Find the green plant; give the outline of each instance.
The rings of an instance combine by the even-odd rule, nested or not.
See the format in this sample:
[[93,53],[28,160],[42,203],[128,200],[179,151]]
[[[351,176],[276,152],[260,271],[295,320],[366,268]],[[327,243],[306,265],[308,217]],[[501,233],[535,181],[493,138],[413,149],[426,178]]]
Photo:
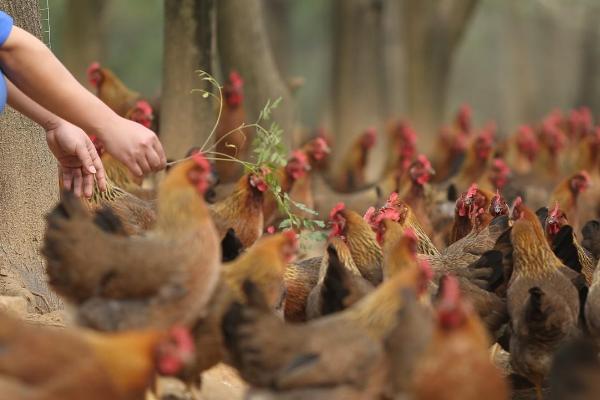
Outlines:
[[[220,160],[241,163],[244,167],[245,171],[258,173],[261,168],[268,167],[271,172],[265,178],[269,191],[273,194],[279,210],[286,218],[278,225],[278,229],[291,229],[312,231],[302,236],[310,240],[322,240],[322,234],[317,230],[325,228],[325,222],[299,216],[298,211],[314,216],[319,215],[316,211],[299,202],[292,200],[287,193],[283,192],[274,171],[286,165],[288,150],[283,143],[283,131],[276,121],[271,121],[272,114],[281,101],[281,97],[273,101],[268,100],[254,123],[250,124],[244,123],[221,137],[218,141],[223,141],[230,135],[238,131],[242,132],[246,128],[253,128],[257,131],[252,146],[253,162],[245,161],[230,155],[214,151],[218,142],[209,145],[211,140],[215,133],[221,117],[223,106],[222,87],[213,76],[202,70],[196,71],[199,78],[217,90],[218,95],[207,89],[193,89],[192,92],[200,92],[203,98],[213,97],[219,104],[217,119],[209,135],[200,149],[210,160]],[[267,123],[269,127],[264,127]]]

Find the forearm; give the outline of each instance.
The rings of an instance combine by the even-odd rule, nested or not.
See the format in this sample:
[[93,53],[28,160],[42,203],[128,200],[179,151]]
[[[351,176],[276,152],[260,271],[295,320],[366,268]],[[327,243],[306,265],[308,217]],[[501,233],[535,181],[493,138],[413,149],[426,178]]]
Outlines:
[[[95,134],[102,138],[108,124],[118,116],[101,101],[82,86],[77,81],[44,44],[33,36],[18,27],[14,27],[10,35],[0,50],[0,65],[8,78],[25,94],[32,100],[50,112],[82,128],[89,134]],[[44,118],[42,111],[34,108],[31,118],[38,117]],[[25,105],[25,109],[29,109],[27,103],[17,95],[17,107]]]
[[8,79],[7,82],[8,104],[15,109],[43,127],[47,131],[57,124],[60,118],[32,100],[20,90]]

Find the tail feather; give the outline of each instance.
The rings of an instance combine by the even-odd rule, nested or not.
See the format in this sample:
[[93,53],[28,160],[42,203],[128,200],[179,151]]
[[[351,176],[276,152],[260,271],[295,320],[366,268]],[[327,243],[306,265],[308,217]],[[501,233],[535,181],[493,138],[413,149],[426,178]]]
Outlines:
[[241,253],[244,247],[242,243],[236,234],[234,228],[229,228],[221,242],[222,256],[222,262],[229,262],[235,260]]
[[552,248],[556,256],[562,261],[564,265],[577,272],[582,273],[582,266],[580,262],[578,250],[575,244],[575,240],[573,229],[571,226],[567,225],[561,228],[554,238],[552,244]]
[[495,291],[504,281],[503,256],[501,252],[497,250],[489,250],[482,255],[479,259],[467,267],[469,280],[481,288],[488,291]]
[[344,299],[351,293],[347,286],[349,277],[348,278],[349,273],[344,266],[339,257],[336,250],[333,246],[328,246],[327,250],[328,254],[328,266],[323,285],[321,294],[322,298],[321,308],[322,316],[340,311],[345,308],[344,303]]

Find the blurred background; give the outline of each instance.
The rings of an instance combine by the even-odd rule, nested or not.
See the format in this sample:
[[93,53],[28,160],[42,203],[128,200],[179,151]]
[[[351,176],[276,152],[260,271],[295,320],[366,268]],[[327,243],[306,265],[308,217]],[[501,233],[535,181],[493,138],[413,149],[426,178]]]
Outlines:
[[[590,0],[251,0],[246,3],[259,3],[260,19],[239,11],[232,20],[265,32],[277,71],[261,70],[268,80],[276,72],[284,83],[304,81],[288,101],[294,105],[295,129],[300,125],[305,133],[318,126],[327,126],[337,137],[350,138],[372,124],[382,130],[389,119],[399,117],[411,120],[422,137],[431,138],[444,121],[448,121],[462,103],[468,103],[473,107],[476,126],[495,119],[501,135],[513,132],[519,124],[538,120],[554,108],[567,109],[587,104],[595,115],[600,109],[600,82],[596,72],[600,58],[600,27],[597,23],[600,13],[600,1]],[[164,83],[165,48],[178,45],[177,35],[165,40],[165,23],[169,9],[179,11],[193,3],[210,14],[210,42],[215,48],[210,57],[210,66],[200,65],[206,60],[198,60],[197,66],[210,70],[220,79],[224,75],[218,61],[225,48],[256,41],[255,36],[237,37],[231,45],[218,40],[221,7],[218,1],[182,0],[49,0],[52,50],[85,83],[85,68],[94,59],[111,69],[129,86],[149,97],[159,96]],[[264,58],[264,54],[248,54],[248,57]],[[192,13],[189,18],[205,18]],[[246,85],[253,85],[246,76]]]

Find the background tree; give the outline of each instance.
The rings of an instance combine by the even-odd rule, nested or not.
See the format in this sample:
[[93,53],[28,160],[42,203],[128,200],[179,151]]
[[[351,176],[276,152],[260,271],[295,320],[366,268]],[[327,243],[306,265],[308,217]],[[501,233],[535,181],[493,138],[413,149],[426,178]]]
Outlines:
[[[43,130],[36,124],[7,106],[5,110],[0,116],[0,222],[0,293],[4,295],[18,295],[26,297],[29,301],[32,309],[44,312],[57,309],[60,304],[58,298],[49,289],[46,283],[45,266],[39,251],[45,226],[44,216],[58,200],[58,183],[56,162],[47,148]],[[41,38],[41,25],[38,0],[0,0],[0,9],[6,12],[14,18],[15,24]]]
[[107,55],[106,46],[108,42],[105,34],[107,10],[110,6],[111,0],[89,0],[85,1],[75,0],[67,0],[65,7],[65,23],[60,26],[62,35],[64,39],[64,51],[62,59],[64,64],[74,75],[79,81],[87,83],[86,70],[90,63],[94,61],[105,62]]
[[195,71],[200,69],[211,74],[212,70],[214,31],[214,0],[165,0],[165,23],[164,28],[165,42],[169,44],[164,47],[163,87],[161,100],[160,135],[168,157],[180,158],[193,146],[200,146],[209,134],[215,118],[214,103],[209,99],[203,98],[200,93],[191,93],[192,89],[212,90],[207,83],[199,79]]
[[418,131],[430,138],[435,135],[444,115],[444,109],[451,70],[455,52],[462,38],[476,7],[478,0],[422,0],[418,1],[404,0],[403,5],[401,24],[403,28],[406,69],[407,97],[408,117],[412,119]]
[[263,11],[263,4],[261,0],[220,0],[216,2],[217,16],[217,39],[222,75],[227,77],[231,70],[237,70],[245,81],[244,92],[246,99],[245,104],[249,121],[255,121],[267,101],[282,97],[282,102],[273,114],[273,119],[279,123],[289,140],[295,128],[295,119],[294,104],[288,88],[278,69],[274,59],[265,26]]
[[336,0],[334,8],[333,18],[334,32],[334,44],[332,70],[332,104],[333,128],[336,138],[334,160],[344,155],[352,140],[370,126],[382,127],[382,122],[386,116],[384,96],[384,86],[385,82],[381,60],[383,56],[382,35],[382,2],[371,0]]

